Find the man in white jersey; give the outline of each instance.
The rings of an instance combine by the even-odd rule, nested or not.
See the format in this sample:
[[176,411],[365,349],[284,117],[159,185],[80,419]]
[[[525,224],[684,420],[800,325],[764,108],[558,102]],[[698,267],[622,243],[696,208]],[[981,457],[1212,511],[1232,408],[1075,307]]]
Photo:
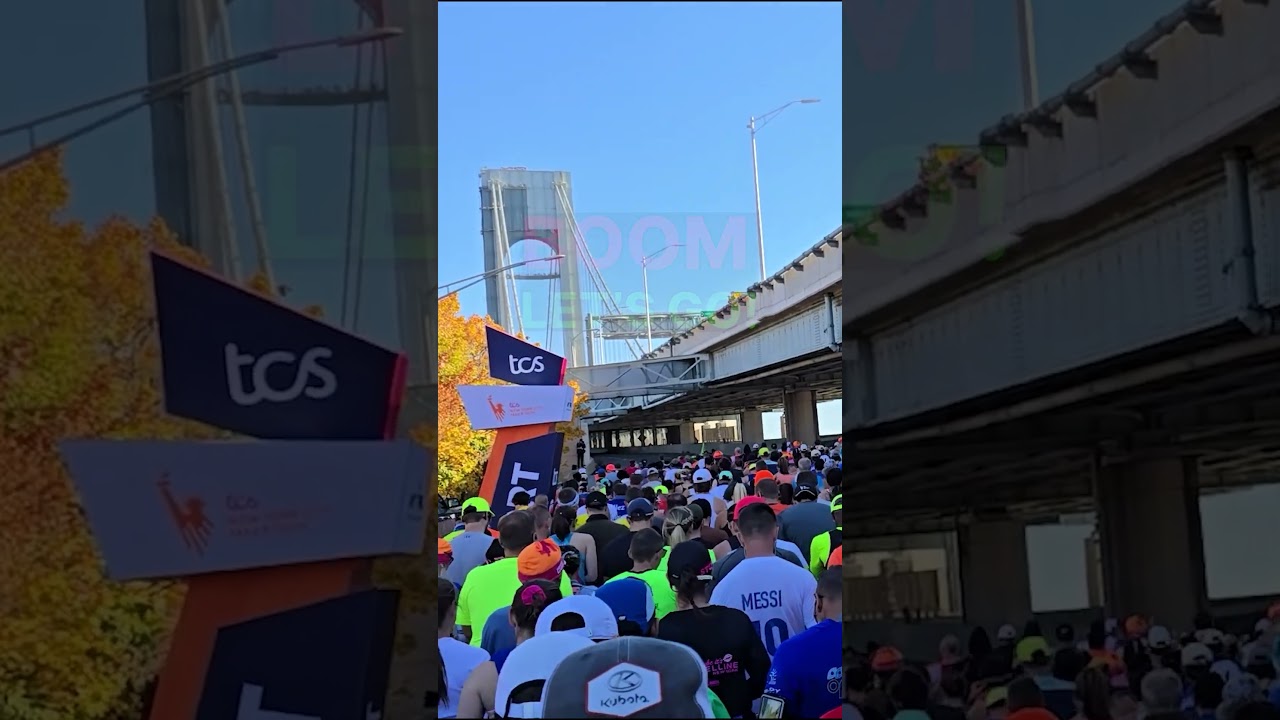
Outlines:
[[717,497],[711,492],[712,488],[713,478],[711,471],[704,468],[700,468],[694,471],[692,478],[693,492],[687,495],[690,502],[699,499],[706,499],[712,509],[711,517],[707,521],[710,527],[717,528],[724,524],[716,522],[725,515],[726,504],[723,497]]
[[745,557],[736,568],[738,572],[727,574],[715,587],[709,600],[713,604],[740,609],[750,618],[771,658],[783,642],[816,624],[813,599],[816,591],[816,579],[803,568],[775,556],[774,549],[778,530],[775,512],[764,503],[755,503],[743,508],[736,519]]

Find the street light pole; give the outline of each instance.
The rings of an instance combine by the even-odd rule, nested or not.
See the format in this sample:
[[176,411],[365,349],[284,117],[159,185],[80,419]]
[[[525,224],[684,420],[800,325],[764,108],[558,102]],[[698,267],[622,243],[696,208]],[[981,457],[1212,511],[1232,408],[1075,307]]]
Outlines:
[[810,104],[820,102],[819,98],[805,98],[790,101],[781,106],[759,116],[750,116],[748,126],[750,136],[754,187],[759,261],[760,267],[760,281],[766,280],[767,275],[761,206],[761,196],[759,180],[758,161],[756,136],[758,131],[772,119],[791,106],[797,104]]
[[650,303],[647,276],[647,265],[648,261],[657,255],[662,253],[669,249],[683,247],[683,243],[678,243],[663,247],[663,248],[642,258],[641,262],[642,266],[642,276],[645,305],[646,331],[648,346],[648,353],[653,354],[653,349],[652,326],[650,308]]
[[1019,48],[1020,76],[1024,110],[1031,110],[1039,104],[1038,79],[1031,0],[1013,0],[1017,24]]
[[275,60],[283,55],[299,51],[324,47],[348,47],[387,39],[401,35],[403,30],[393,27],[379,27],[358,33],[278,46],[242,55],[188,71],[179,73],[11,126],[0,129],[0,138],[19,131],[33,135],[36,128],[47,123],[115,103],[130,97],[141,95],[141,99],[81,127],[39,144],[32,142],[27,151],[0,163],[0,172],[10,169],[44,152],[91,133],[159,100],[180,93],[201,82],[245,67]]
[[652,330],[650,304],[647,276],[647,268],[648,256],[642,260],[643,291],[645,303],[646,330],[648,350],[648,353],[652,353],[653,349]]
[[766,265],[762,218],[761,197],[759,179],[756,134],[756,120],[753,115],[749,120],[748,126],[750,133],[752,165],[753,170],[754,192],[758,245],[758,252],[761,282],[766,279]]
[[554,255],[549,257],[528,259],[470,276],[438,286],[438,291],[444,290],[452,286],[462,284],[461,287],[446,291],[439,295],[438,299],[442,299],[450,295],[455,294],[490,277],[518,267],[538,262],[549,262],[564,259],[565,255]]

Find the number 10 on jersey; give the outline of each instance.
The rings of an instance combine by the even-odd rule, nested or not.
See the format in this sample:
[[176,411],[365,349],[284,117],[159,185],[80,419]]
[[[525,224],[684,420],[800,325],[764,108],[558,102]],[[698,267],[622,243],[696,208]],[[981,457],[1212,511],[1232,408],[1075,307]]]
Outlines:
[[762,625],[760,620],[752,621],[753,628],[760,637],[771,659],[776,653],[777,649],[789,636],[789,630],[784,620],[780,618],[773,618],[768,620]]

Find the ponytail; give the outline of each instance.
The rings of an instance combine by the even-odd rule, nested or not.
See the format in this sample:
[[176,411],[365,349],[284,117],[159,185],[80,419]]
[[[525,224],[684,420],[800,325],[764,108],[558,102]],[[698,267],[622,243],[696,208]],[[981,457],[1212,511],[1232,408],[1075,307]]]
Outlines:
[[575,507],[567,505],[562,505],[556,509],[551,521],[550,529],[553,536],[562,539],[567,539],[572,530],[573,524],[576,520],[577,511]]
[[686,506],[676,506],[668,509],[665,515],[662,530],[667,547],[674,547],[682,542],[688,540],[693,528],[694,517],[692,511]]
[[563,598],[558,585],[547,580],[535,579],[524,583],[516,592],[512,601],[510,612],[513,620],[517,628],[532,631],[535,627],[539,616],[548,605]]
[[709,580],[699,579],[700,570],[696,568],[685,568],[679,573],[673,585],[677,598],[685,600],[693,608],[698,608],[695,598],[708,595]]

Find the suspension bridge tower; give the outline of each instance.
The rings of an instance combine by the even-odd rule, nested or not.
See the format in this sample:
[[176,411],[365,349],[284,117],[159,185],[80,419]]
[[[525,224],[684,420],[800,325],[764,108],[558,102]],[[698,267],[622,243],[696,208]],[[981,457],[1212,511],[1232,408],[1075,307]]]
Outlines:
[[[579,270],[591,260],[574,219],[570,175],[564,171],[532,171],[520,166],[482,170],[480,174],[481,225],[485,270],[489,272],[542,255],[528,245],[513,254],[513,248],[527,240],[543,245],[550,251],[546,256],[563,255],[561,260],[529,265],[492,274],[486,280],[487,313],[502,327],[519,333],[565,355],[571,367],[582,366],[589,342]],[[551,340],[558,330],[562,346],[554,347]]]

